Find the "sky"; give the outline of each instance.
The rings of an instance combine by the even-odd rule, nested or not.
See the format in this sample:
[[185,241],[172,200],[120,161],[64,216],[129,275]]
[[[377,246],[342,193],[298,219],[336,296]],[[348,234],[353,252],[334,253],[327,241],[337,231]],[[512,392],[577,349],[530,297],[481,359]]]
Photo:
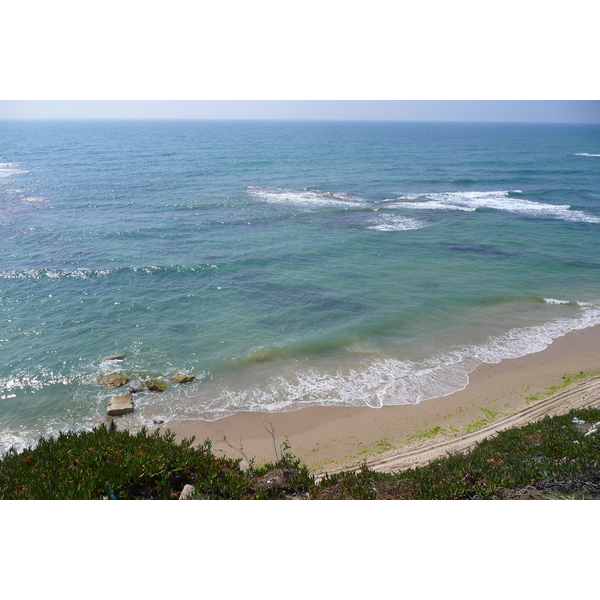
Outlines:
[[25,1],[3,7],[4,28],[0,37],[0,119],[161,118],[198,119],[309,119],[600,123],[600,79],[597,75],[597,20],[588,0],[570,0],[568,9],[532,0],[504,0],[500,8],[496,3],[431,0],[415,3],[394,3],[387,0],[370,0],[368,5],[331,0],[304,0],[301,4],[261,0],[200,3],[189,0],[175,0],[161,9],[133,0],[107,0],[82,4],[64,0],[49,3]]
[[546,101],[448,100],[240,100],[98,100],[56,100],[52,101],[36,100],[0,100],[0,119],[280,119],[315,120],[449,121],[535,122],[574,123],[600,123],[600,101]]

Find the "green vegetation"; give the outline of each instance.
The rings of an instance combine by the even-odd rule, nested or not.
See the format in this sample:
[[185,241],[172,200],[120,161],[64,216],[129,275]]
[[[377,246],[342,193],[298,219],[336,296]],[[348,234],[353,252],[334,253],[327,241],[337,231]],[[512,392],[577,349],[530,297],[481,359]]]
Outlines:
[[526,403],[536,402],[543,399],[551,396],[567,387],[575,382],[599,374],[596,371],[592,372],[581,372],[577,374],[562,376],[563,382],[559,385],[547,387],[545,391],[530,395],[525,397]]
[[381,454],[387,451],[394,449],[394,446],[387,439],[383,439],[376,442],[376,444],[372,447],[368,447],[362,450],[359,454],[361,456],[376,455]]
[[408,438],[408,442],[411,443],[417,441],[434,437],[440,434],[445,434],[446,432],[442,427],[438,426],[434,426],[433,428],[426,430],[418,430]]
[[473,422],[466,426],[465,432],[469,433],[475,431],[494,421],[499,414],[504,414],[499,412],[490,410],[489,409],[481,408],[482,412],[484,413],[484,417]]
[[[589,423],[600,422],[600,409],[574,410],[566,415],[544,419],[521,428],[508,430],[480,443],[470,453],[450,455],[422,467],[394,474],[373,472],[364,466],[357,472],[346,472],[325,477],[319,481],[290,453],[287,441],[281,445],[275,462],[244,470],[240,467],[241,459],[217,458],[212,452],[209,440],[194,448],[192,438],[177,444],[171,432],[149,434],[145,429],[134,435],[127,432],[109,432],[104,428],[82,433],[62,433],[57,438],[42,439],[36,447],[19,452],[12,450],[0,459],[0,499],[177,499],[186,484],[193,484],[197,498],[208,499],[470,499],[521,497],[524,492],[530,497],[554,499],[581,498],[600,498],[600,432],[586,435],[585,429],[573,422],[574,417]],[[383,439],[377,447],[385,448],[389,443]]]
[[[90,432],[76,433],[61,433],[57,438],[41,439],[35,449],[27,449],[21,452],[9,451],[0,461],[0,499],[152,499],[176,499],[186,484],[194,484],[197,494],[208,499],[268,498],[270,494],[257,487],[252,489],[252,483],[275,467],[269,464],[253,471],[254,478],[239,468],[240,460],[214,457],[209,440],[197,447],[192,447],[194,439],[187,439],[176,445],[172,432],[148,434],[145,428],[134,436],[125,431],[110,432],[103,426]],[[276,467],[294,472],[288,483],[294,493],[303,493],[302,482],[309,482],[308,469],[284,451]]]
[[315,498],[464,499],[503,498],[518,497],[524,488],[532,488],[527,493],[549,498],[593,497],[600,498],[600,434],[586,435],[573,426],[573,416],[592,424],[600,420],[600,409],[573,410],[567,415],[544,419],[520,428],[507,430],[490,439],[481,442],[468,454],[456,454],[434,461],[427,466],[393,474],[376,473],[363,467],[359,473],[334,475],[321,481]]

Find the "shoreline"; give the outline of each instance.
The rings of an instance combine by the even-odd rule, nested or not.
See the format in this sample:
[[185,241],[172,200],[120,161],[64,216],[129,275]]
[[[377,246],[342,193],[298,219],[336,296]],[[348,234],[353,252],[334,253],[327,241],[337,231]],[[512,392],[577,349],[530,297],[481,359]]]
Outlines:
[[[393,469],[394,457],[406,453],[407,449],[439,446],[442,441],[458,440],[486,427],[538,405],[554,396],[553,392],[565,390],[572,376],[580,380],[583,374],[593,375],[600,372],[600,325],[570,332],[539,352],[493,364],[482,364],[469,375],[469,383],[464,389],[443,397],[412,404],[380,407],[308,407],[282,413],[256,412],[239,413],[216,421],[186,421],[172,422],[163,427],[175,433],[177,442],[194,435],[198,444],[210,438],[214,454],[242,459],[242,454],[236,448],[241,444],[244,455],[259,464],[275,460],[274,440],[269,430],[272,425],[278,450],[285,439],[289,441],[291,452],[317,474],[355,468],[365,463],[380,470]],[[408,461],[402,468],[415,466]],[[565,413],[572,407],[565,402]]]

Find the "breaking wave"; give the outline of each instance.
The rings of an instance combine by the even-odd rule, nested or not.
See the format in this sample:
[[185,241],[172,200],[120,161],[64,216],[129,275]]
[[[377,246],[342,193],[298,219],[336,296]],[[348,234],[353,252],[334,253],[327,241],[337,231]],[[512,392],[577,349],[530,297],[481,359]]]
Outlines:
[[387,206],[417,210],[455,210],[473,212],[479,209],[494,209],[529,216],[558,219],[577,222],[600,223],[600,217],[580,211],[571,209],[570,205],[556,205],[532,201],[513,196],[522,193],[519,189],[507,191],[461,192],[449,192],[404,196],[394,199],[384,201]]
[[296,189],[264,188],[251,186],[247,188],[248,193],[254,197],[267,202],[285,204],[291,204],[309,206],[328,206],[351,205],[361,204],[363,202],[360,198],[353,197],[344,192],[338,191],[324,191],[309,189]]

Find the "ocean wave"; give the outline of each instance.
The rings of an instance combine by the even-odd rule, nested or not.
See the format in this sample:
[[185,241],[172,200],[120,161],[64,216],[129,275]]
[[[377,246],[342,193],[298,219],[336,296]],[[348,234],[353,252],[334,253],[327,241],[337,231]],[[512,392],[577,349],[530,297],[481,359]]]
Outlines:
[[562,305],[566,305],[570,304],[570,301],[563,300],[550,298],[544,298],[544,302],[548,304]]
[[600,154],[584,153],[574,153],[575,156],[581,156],[596,157],[600,157]]
[[23,174],[28,172],[21,168],[19,163],[0,163],[0,178],[7,178],[14,175]]
[[479,209],[494,209],[529,216],[533,216],[578,222],[600,223],[600,217],[580,211],[571,209],[570,205],[556,205],[532,201],[521,198],[516,198],[511,194],[521,194],[521,190],[508,190],[506,191],[460,192],[449,192],[404,196],[394,199],[389,199],[384,201],[388,207],[406,208],[414,210],[455,210],[473,212]]
[[301,189],[266,188],[250,186],[247,189],[248,193],[254,197],[268,202],[275,203],[316,206],[328,206],[351,205],[361,204],[363,202],[360,198],[353,197],[342,191],[322,191],[305,188]]
[[382,215],[377,219],[371,220],[372,225],[367,228],[379,231],[402,231],[419,229],[426,226],[424,222],[416,219],[395,215]]

